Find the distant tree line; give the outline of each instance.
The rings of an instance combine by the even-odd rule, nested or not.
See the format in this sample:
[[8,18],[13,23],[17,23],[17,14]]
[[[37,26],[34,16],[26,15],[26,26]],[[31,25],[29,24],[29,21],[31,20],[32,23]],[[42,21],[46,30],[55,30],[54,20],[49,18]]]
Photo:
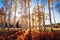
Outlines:
[[[19,22],[17,22],[16,25],[17,28],[19,28]],[[8,23],[6,21],[5,26],[6,27],[8,27]],[[10,23],[10,27],[9,25],[10,28],[14,26],[14,25]],[[3,23],[0,23],[0,27],[3,27]],[[21,28],[21,25],[20,26]]]
[[[55,23],[57,24],[52,24],[53,27],[58,28],[60,27],[60,23]],[[50,27],[50,25],[45,25],[46,27]]]

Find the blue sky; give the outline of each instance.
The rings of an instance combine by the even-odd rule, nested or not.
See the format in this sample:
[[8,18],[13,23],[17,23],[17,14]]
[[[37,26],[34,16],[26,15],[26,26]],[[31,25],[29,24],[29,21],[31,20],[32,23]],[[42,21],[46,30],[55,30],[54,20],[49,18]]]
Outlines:
[[3,0],[0,0],[0,8],[3,6],[1,1]]
[[[59,23],[60,22],[60,16],[59,13],[55,10],[55,8],[54,8],[54,15],[55,15],[55,18],[57,23],[58,22]],[[35,4],[36,0],[31,1],[31,5],[35,6],[36,4]],[[2,0],[0,0],[0,9],[3,6],[3,3],[1,2]],[[57,4],[57,2],[52,3],[55,5],[53,7],[55,7],[56,4]],[[52,21],[53,21],[53,16],[52,16]],[[40,1],[39,1],[39,5],[40,5]],[[47,7],[46,7],[46,10],[47,10]],[[46,11],[46,13],[49,13]],[[47,6],[47,5],[46,5]]]
[[60,21],[60,16],[59,12],[56,11],[55,7],[57,3],[60,3],[60,2],[54,2],[54,13],[56,17],[55,17],[57,22],[59,23]]

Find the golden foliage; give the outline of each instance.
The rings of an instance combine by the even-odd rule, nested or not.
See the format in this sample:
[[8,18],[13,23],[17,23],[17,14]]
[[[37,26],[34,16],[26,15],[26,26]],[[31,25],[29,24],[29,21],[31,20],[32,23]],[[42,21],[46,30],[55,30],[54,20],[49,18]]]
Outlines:
[[22,0],[24,1],[25,4],[26,2],[26,0]]
[[55,0],[49,0],[49,2],[51,5],[54,1]]

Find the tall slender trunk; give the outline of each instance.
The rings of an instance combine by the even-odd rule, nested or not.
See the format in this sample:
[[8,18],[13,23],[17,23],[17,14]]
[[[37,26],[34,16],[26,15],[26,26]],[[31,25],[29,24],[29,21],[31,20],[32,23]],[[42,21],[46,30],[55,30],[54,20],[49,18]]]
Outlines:
[[[27,24],[26,17],[27,13],[26,12],[27,8],[26,10],[26,0],[25,0],[24,5],[25,9],[24,10],[25,15],[24,13],[25,17],[25,21]],[[26,26],[26,25],[25,24],[25,26]]]
[[[46,31],[45,20],[45,13],[43,13],[43,21],[44,31]],[[45,11],[45,7],[43,10]]]
[[40,19],[40,14],[39,7],[38,3],[39,5],[38,1],[39,0],[37,0],[37,4],[38,10],[38,16],[39,20],[38,18],[39,24],[39,31],[41,31]]
[[43,16],[42,14],[43,18],[43,21],[44,31],[46,31],[45,20],[45,10],[44,5],[42,1],[42,0],[41,1],[42,8],[42,12]]
[[14,20],[14,30],[16,26],[16,17],[17,5],[17,0],[15,0],[15,9]]
[[49,0],[48,1],[48,5],[49,11],[50,23],[51,31],[53,31],[52,21],[51,16],[51,12]]
[[56,27],[56,21],[54,13],[54,9],[52,4],[52,9],[53,13],[54,23]]
[[29,7],[29,28],[31,32],[31,26],[30,15],[30,4]]
[[3,23],[2,19],[2,15],[0,15],[1,19],[1,28],[2,26],[2,21]]
[[21,26],[20,24],[21,31],[22,33],[22,7],[21,10],[21,20],[20,18],[21,22]]
[[3,27],[5,27],[6,20],[7,10],[7,2],[9,1],[6,0],[6,2],[5,4],[3,0],[3,8],[5,6],[6,9],[5,12],[4,20]]
[[11,13],[12,1],[13,0],[9,1],[11,2],[10,8],[8,16],[8,31],[10,27],[10,23]]
[[5,14],[4,19],[3,27],[5,27],[6,20],[6,16]]
[[[4,20],[3,27],[5,27],[5,25],[6,15],[4,15]],[[5,6],[3,2],[3,4],[6,8],[6,4]],[[5,12],[6,14],[6,11]]]
[[32,0],[28,0],[28,4],[29,12],[29,30],[30,34],[29,32],[30,35],[29,40],[32,40],[31,29],[31,23],[30,12],[30,1]]
[[20,29],[21,27],[21,33],[22,31],[22,5],[23,1],[21,1],[21,25]]

